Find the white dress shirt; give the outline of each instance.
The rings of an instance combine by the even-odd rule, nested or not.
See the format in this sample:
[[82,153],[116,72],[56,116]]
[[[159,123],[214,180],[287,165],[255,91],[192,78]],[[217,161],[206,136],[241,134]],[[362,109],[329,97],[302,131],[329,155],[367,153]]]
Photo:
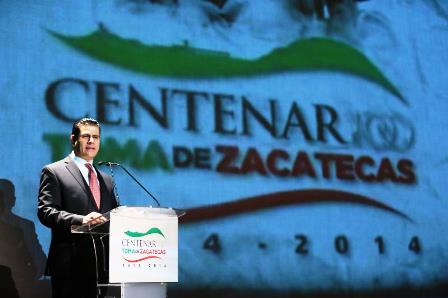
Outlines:
[[[74,151],[72,151],[69,156],[70,156],[75,163],[79,169],[84,179],[90,187],[89,180],[89,178],[88,173],[89,175],[89,170],[85,165],[86,163],[90,163],[91,164],[96,176],[97,177],[98,177],[95,167],[93,167],[93,162],[91,161],[89,162],[75,155]],[[97,178],[97,181],[97,182],[99,186],[99,182]]]

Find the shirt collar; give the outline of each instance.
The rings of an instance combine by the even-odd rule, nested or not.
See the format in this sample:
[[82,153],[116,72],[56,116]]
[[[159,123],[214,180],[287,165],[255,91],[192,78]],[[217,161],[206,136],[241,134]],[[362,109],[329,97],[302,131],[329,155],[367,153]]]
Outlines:
[[74,151],[72,151],[69,156],[74,160],[76,164],[83,166],[87,163],[90,163],[93,167],[93,161],[87,161],[80,157],[75,155]]

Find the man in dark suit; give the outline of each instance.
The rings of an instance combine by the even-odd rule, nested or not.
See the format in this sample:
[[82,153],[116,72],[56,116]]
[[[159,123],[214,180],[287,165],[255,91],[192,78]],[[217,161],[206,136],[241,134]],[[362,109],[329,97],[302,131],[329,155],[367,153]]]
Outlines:
[[113,191],[112,178],[94,167],[92,163],[100,148],[100,125],[96,120],[89,118],[84,118],[73,123],[72,133],[70,137],[73,149],[72,153],[64,159],[43,167],[41,176],[38,200],[38,217],[42,224],[51,228],[52,236],[48,257],[46,273],[51,276],[52,283],[53,297],[96,297],[97,274],[96,269],[96,259],[93,249],[92,238],[87,235],[71,233],[71,226],[88,223],[95,224],[106,221],[102,214],[118,206]]

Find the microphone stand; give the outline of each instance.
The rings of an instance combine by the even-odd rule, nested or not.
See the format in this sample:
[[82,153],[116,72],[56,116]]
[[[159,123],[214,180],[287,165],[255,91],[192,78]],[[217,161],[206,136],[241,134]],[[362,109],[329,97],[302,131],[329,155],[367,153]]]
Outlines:
[[[116,183],[114,177],[114,173],[113,168],[111,163],[108,163],[107,166],[108,166],[113,180],[114,186],[114,192],[116,200],[118,206],[121,206],[120,199],[119,201],[119,196]],[[98,165],[100,165],[99,162]]]
[[125,167],[118,163],[108,162],[103,161],[99,161],[97,164],[100,166],[104,164],[105,164],[110,167],[111,171],[112,170],[112,166],[118,166],[124,170],[142,189],[156,202],[158,207],[160,207],[161,206],[158,200],[141,184]]

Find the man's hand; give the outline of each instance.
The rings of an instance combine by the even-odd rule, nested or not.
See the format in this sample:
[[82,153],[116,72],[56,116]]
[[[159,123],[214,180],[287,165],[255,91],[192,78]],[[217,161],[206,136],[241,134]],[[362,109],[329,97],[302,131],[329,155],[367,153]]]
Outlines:
[[102,223],[106,221],[106,218],[99,213],[95,212],[91,212],[91,213],[83,217],[83,219],[82,223],[85,224],[87,223],[92,224],[97,224]]

